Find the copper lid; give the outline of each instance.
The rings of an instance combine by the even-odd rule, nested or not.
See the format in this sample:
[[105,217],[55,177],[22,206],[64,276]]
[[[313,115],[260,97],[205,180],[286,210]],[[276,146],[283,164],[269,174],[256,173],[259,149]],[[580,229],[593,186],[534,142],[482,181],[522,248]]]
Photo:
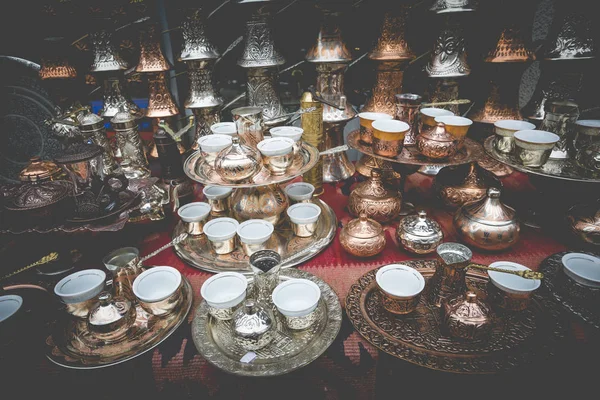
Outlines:
[[366,214],[362,213],[359,218],[351,220],[346,226],[346,230],[349,235],[353,237],[363,239],[367,239],[375,237],[379,235],[383,232],[383,228],[381,224],[376,221],[372,219],[368,218]]
[[32,182],[49,180],[62,172],[61,168],[55,163],[51,161],[42,160],[37,156],[31,158],[29,163],[19,174],[19,180],[22,182]]
[[410,215],[403,218],[400,222],[400,228],[406,233],[425,238],[438,236],[441,232],[441,227],[437,222],[429,218],[424,210],[420,210],[417,215]]
[[504,204],[500,200],[501,191],[497,188],[493,187],[488,189],[486,197],[478,201],[464,205],[461,209],[463,214],[468,218],[484,224],[498,226],[515,223],[516,221],[516,211],[512,208]]
[[55,161],[59,164],[67,164],[76,163],[89,160],[96,157],[100,156],[103,152],[103,147],[93,144],[78,143],[80,144],[70,145],[61,155],[55,158]]
[[436,127],[434,129],[426,130],[420,133],[421,136],[429,140],[441,142],[451,142],[455,140],[455,139],[451,134],[447,132],[444,123],[438,122]]

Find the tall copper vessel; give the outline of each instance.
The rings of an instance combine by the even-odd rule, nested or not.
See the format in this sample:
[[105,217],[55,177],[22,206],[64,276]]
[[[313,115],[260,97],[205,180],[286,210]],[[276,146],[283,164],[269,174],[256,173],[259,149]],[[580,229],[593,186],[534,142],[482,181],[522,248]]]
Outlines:
[[150,118],[161,118],[176,115],[179,113],[177,106],[175,103],[167,86],[166,78],[164,73],[160,72],[158,73],[154,73],[149,76],[149,102],[146,116]]
[[206,108],[219,106],[223,104],[223,99],[215,87],[213,79],[213,71],[214,63],[209,60],[203,61],[195,60],[186,62],[188,70],[188,76],[190,83],[188,96],[184,104],[185,108],[193,109],[200,108]]
[[[336,152],[336,153],[324,155],[322,156],[323,168],[323,182],[335,182],[348,179],[355,173],[355,167],[348,158],[346,152]],[[342,123],[336,123],[324,122],[324,143],[327,150],[344,144],[343,136],[344,124]]]
[[148,73],[163,72],[172,68],[162,52],[160,44],[160,35],[157,33],[158,27],[153,24],[140,31],[140,58],[135,70],[141,73]]
[[131,99],[124,89],[123,82],[123,78],[120,76],[113,76],[105,78],[103,85],[103,107],[99,112],[99,116],[106,118],[114,117],[119,111],[123,110],[138,117],[143,116],[143,112],[139,108]]

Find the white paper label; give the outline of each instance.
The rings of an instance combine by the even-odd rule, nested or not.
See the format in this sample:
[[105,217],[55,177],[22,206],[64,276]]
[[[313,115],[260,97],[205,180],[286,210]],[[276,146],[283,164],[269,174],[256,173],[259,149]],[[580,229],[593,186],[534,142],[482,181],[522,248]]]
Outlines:
[[250,363],[255,360],[257,356],[256,353],[252,352],[247,352],[240,360],[240,362],[245,363]]

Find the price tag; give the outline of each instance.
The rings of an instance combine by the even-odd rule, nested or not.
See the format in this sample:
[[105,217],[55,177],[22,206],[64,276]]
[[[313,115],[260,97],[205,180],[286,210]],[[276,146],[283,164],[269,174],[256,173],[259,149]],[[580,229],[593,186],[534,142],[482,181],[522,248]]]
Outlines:
[[245,363],[249,363],[253,362],[256,358],[257,357],[256,353],[252,352],[247,352],[240,360],[240,362]]

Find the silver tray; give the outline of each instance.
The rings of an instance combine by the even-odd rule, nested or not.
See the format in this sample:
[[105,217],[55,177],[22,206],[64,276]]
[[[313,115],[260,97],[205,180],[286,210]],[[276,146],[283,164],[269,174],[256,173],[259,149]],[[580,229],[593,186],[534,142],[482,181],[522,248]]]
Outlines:
[[360,141],[360,131],[353,131],[348,135],[347,142],[350,147],[370,156],[376,158],[395,163],[411,165],[432,166],[440,167],[465,164],[470,162],[479,160],[484,153],[480,144],[468,138],[464,139],[464,146],[454,157],[444,160],[433,160],[422,155],[415,146],[408,147],[404,147],[400,155],[394,158],[381,156],[374,154],[370,145],[365,144]]
[[[301,263],[315,256],[323,250],[334,238],[337,230],[337,219],[332,209],[321,199],[314,202],[321,207],[322,211],[318,224],[317,231],[314,236],[306,238],[296,237],[291,230],[287,217],[275,230],[274,234],[267,244],[267,248],[278,252],[282,259],[298,255],[282,265],[282,268],[288,268]],[[230,271],[251,274],[252,272],[249,266],[249,259],[239,246],[234,252],[226,255],[217,255],[212,249],[205,235],[195,237],[189,236],[183,241],[174,246],[175,253],[187,263],[201,270],[216,273]],[[173,239],[184,232],[183,224],[180,220],[173,230]],[[302,251],[310,247],[309,253]]]
[[163,318],[156,317],[145,312],[140,306],[136,305],[137,318],[124,340],[111,344],[107,344],[93,337],[87,329],[85,321],[77,321],[72,318],[67,318],[57,321],[52,334],[46,339],[46,355],[49,360],[58,365],[72,369],[95,369],[115,365],[132,359],[152,350],[172,334],[186,318],[191,308],[193,300],[193,289],[186,277],[182,276],[183,283],[182,288],[183,299],[179,309]]
[[495,136],[490,136],[485,140],[484,145],[485,150],[490,156],[498,161],[507,165],[519,171],[529,174],[563,180],[588,183],[600,183],[600,178],[584,177],[572,159],[549,159],[542,167],[538,168],[527,167],[520,164],[513,155],[501,153],[494,148]]
[[197,169],[196,164],[201,156],[201,152],[197,151],[188,157],[184,163],[184,171],[189,178],[205,185],[216,185],[237,188],[244,188],[268,185],[288,182],[296,177],[301,175],[313,168],[319,160],[320,156],[319,152],[314,146],[302,141],[302,147],[296,155],[292,164],[286,174],[278,176],[272,176],[264,166],[259,173],[247,181],[240,183],[235,183],[223,180],[211,166],[205,164],[202,168]]
[[200,354],[213,365],[229,373],[242,376],[273,376],[285,374],[307,365],[319,357],[333,342],[340,330],[342,319],[342,309],[336,293],[322,280],[312,274],[294,269],[281,270],[280,281],[302,278],[310,280],[316,283],[321,291],[321,299],[316,310],[320,315],[315,324],[306,330],[297,332],[287,330],[283,325],[281,314],[275,311],[275,318],[278,331],[273,342],[266,347],[256,351],[257,357],[252,363],[243,363],[239,361],[246,351],[236,345],[233,339],[230,327],[230,321],[219,321],[208,315],[208,304],[203,300],[197,310],[192,325],[192,338]]

